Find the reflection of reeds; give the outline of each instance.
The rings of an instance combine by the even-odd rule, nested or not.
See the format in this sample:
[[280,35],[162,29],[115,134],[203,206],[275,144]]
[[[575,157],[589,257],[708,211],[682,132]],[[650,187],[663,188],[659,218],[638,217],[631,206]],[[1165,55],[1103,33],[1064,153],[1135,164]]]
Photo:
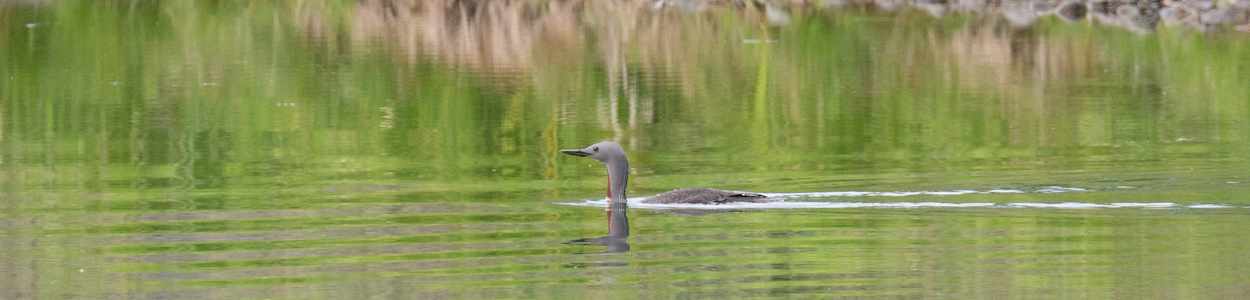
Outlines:
[[[626,138],[621,125],[629,125],[631,130],[654,121],[655,97],[639,93],[639,84],[670,84],[664,76],[679,75],[682,94],[687,97],[696,96],[708,80],[700,74],[707,64],[723,63],[705,55],[706,48],[690,46],[702,44],[726,45],[722,31],[729,28],[717,25],[716,15],[693,15],[654,9],[642,2],[552,1],[539,5],[521,1],[466,2],[458,1],[431,1],[404,3],[381,1],[365,1],[358,6],[353,29],[364,40],[384,43],[402,52],[410,64],[428,57],[450,64],[481,70],[480,74],[492,75],[493,85],[533,84],[535,94],[577,102],[598,102],[596,117],[603,129],[613,132],[612,140]],[[606,95],[569,95],[559,90],[583,88],[560,80],[568,76],[557,74],[560,70],[584,70],[590,66],[600,66],[604,69]],[[760,17],[757,12],[733,13],[753,23]],[[599,57],[602,61],[584,61],[586,56]],[[637,143],[636,136],[629,136],[629,144]],[[731,30],[730,34],[736,36],[744,33]],[[514,74],[504,78],[492,74]],[[624,119],[618,119],[618,112],[623,112]]]
[[[615,139],[632,148],[648,145],[658,136],[643,133],[654,122],[705,124],[755,118],[754,134],[773,137],[756,143],[760,145],[826,145],[828,125],[867,122],[863,131],[898,139],[911,133],[900,131],[876,132],[897,124],[874,123],[889,119],[920,121],[929,118],[982,118],[1006,120],[1005,128],[990,128],[973,138],[1029,147],[1073,143],[1106,144],[1112,129],[1090,125],[1108,123],[1106,114],[1086,111],[1070,101],[1071,87],[1082,85],[1066,79],[1089,77],[1110,59],[1098,45],[1076,39],[1049,39],[1022,25],[1046,14],[1066,14],[1070,18],[1085,17],[1084,2],[1040,2],[1018,7],[980,1],[907,2],[941,18],[959,18],[955,11],[1001,12],[1005,18],[969,18],[961,28],[943,29],[916,11],[880,12],[881,3],[837,2],[842,8],[803,4],[778,7],[722,1],[697,2],[696,9],[659,9],[648,1],[551,1],[540,4],[516,1],[463,2],[457,1],[392,2],[368,1],[357,4],[351,28],[356,41],[388,45],[408,65],[433,60],[475,71],[476,76],[490,77],[477,83],[499,88],[505,93],[532,93],[535,98],[511,97],[531,104],[507,106],[509,118],[502,130],[505,136],[518,134],[515,118],[539,103],[549,103],[551,121],[590,120]],[[814,18],[847,19],[860,14],[878,17],[893,15],[895,28],[854,39],[805,39],[794,30]],[[938,105],[924,101],[959,101],[970,91],[999,102],[996,106],[947,112],[936,116],[911,116],[888,105]],[[870,66],[842,65],[835,67],[859,73],[828,73],[805,66],[813,55],[845,56]],[[1069,122],[1068,118],[1079,118],[1086,134],[1052,133],[1056,122]],[[830,43],[839,52],[823,53],[793,46],[808,43]],[[850,43],[867,43],[881,48],[861,54],[837,47]],[[501,149],[514,149],[524,139],[500,137]],[[941,140],[957,131],[935,131],[921,139]],[[811,127],[822,128],[818,134],[778,137],[789,132],[802,132]],[[828,113],[841,111],[886,115],[861,117]],[[683,126],[697,137],[709,126]],[[866,30],[826,27],[833,34]],[[903,91],[939,87],[922,96]],[[857,85],[871,94],[854,95],[860,91],[836,86]],[[871,103],[849,103],[858,96],[869,96]],[[766,60],[758,58],[764,46],[777,50],[768,52]],[[705,141],[694,139],[683,144],[698,148]],[[727,111],[708,111],[704,107],[737,107]],[[868,145],[831,146],[863,150]],[[797,16],[775,21],[788,10]],[[914,103],[903,104],[905,97],[917,98]],[[767,44],[779,36],[781,45]],[[916,24],[930,24],[931,28],[915,28]],[[854,143],[843,135],[841,143]]]
[[[536,26],[535,17],[540,13],[532,4],[522,1],[416,1],[407,2],[375,0],[359,3],[353,19],[352,28],[354,36],[387,43],[401,49],[409,63],[416,63],[425,55],[433,56],[450,63],[490,69],[525,68],[532,65],[532,51],[543,26]],[[569,3],[554,1],[549,3],[549,11],[558,19],[562,6]]]
[[[1216,90],[1202,83],[1239,76],[1232,67],[1203,71],[1207,62],[1179,59],[1196,50],[1163,56],[1161,64],[1188,72],[1171,76],[1152,63],[1155,53],[1108,53],[1139,42],[1096,43],[1085,37],[1103,33],[1085,26],[1018,28],[1003,20],[946,14],[938,20],[913,10],[888,13],[852,2],[841,10],[799,5],[781,7],[794,14],[786,26],[772,26],[767,8],[712,1],[700,10],[656,9],[644,2],[620,1],[417,1],[411,2],[367,1],[350,5],[329,1],[308,1],[298,5],[252,8],[209,13],[184,3],[172,3],[148,17],[173,20],[171,37],[143,39],[123,50],[155,55],[133,55],[125,61],[109,60],[120,53],[81,51],[59,54],[50,69],[88,69],[101,67],[70,62],[102,61],[114,64],[100,70],[133,70],[134,75],[75,73],[82,82],[106,82],[124,78],[131,91],[114,99],[124,109],[81,129],[116,128],[107,119],[124,119],[130,127],[100,148],[100,157],[111,153],[138,166],[180,162],[177,140],[204,130],[234,129],[242,140],[265,140],[264,134],[246,133],[257,127],[286,133],[329,128],[347,131],[345,123],[377,128],[382,106],[395,116],[384,137],[365,132],[344,133],[358,143],[327,144],[338,151],[359,153],[387,145],[400,149],[421,149],[418,157],[455,172],[465,149],[484,148],[501,153],[555,153],[559,136],[591,139],[612,138],[637,151],[659,144],[693,150],[738,142],[735,138],[748,137],[764,152],[787,147],[851,154],[898,149],[908,143],[954,148],[970,141],[1007,141],[1006,146],[1029,147],[1069,144],[1107,145],[1115,139],[1111,112],[1084,107],[1075,99],[1102,87],[1084,81],[1113,66],[1137,70],[1120,85],[1155,87],[1166,77],[1201,97],[1176,98],[1157,107],[1185,108],[1192,119],[1241,110],[1234,102],[1205,103]],[[43,117],[65,124],[36,107],[5,107],[0,116],[35,129]],[[279,110],[250,110],[249,104],[298,101],[314,104]],[[23,129],[1,128],[5,144],[14,141]],[[554,164],[547,165],[530,173],[556,177]],[[103,37],[82,48],[111,49]],[[73,45],[76,37],[61,33],[59,43]],[[239,151],[252,160],[261,151]],[[1136,95],[1140,100],[1159,101],[1156,96]],[[1220,107],[1202,113],[1193,107]],[[1143,130],[1134,136],[1156,134]]]

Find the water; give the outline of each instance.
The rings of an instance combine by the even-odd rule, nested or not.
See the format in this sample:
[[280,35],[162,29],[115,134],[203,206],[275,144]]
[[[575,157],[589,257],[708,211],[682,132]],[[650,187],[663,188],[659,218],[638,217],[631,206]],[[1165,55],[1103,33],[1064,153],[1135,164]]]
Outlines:
[[[1145,34],[1095,22],[1070,24],[1045,16],[1026,29],[966,12],[935,18],[917,10],[883,11],[857,4],[841,8],[783,7],[784,24],[760,11],[718,5],[692,11],[613,1],[355,3],[328,1],[310,3],[176,2],[5,4],[0,16],[0,293],[5,299],[482,298],[1088,298],[1247,298],[1250,214],[1250,100],[1250,43],[1239,33],[1168,28]],[[602,164],[557,152],[603,140],[617,140],[631,156],[630,207],[604,212]],[[781,203],[705,206],[637,204],[646,196],[690,185],[750,191],[784,198]]]

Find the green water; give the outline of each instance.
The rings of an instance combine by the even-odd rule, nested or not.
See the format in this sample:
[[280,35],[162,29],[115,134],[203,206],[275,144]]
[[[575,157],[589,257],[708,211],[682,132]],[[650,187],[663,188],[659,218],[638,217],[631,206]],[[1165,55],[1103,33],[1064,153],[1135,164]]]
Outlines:
[[[412,5],[371,2],[124,2],[63,1],[49,4],[4,3],[0,15],[0,299],[80,299],[637,298],[1164,298],[1229,299],[1250,297],[1250,178],[1250,40],[1238,32],[1198,32],[1168,28],[1146,35],[1091,23],[1066,24],[1050,16],[1025,29],[968,13],[935,18],[918,11],[884,12],[860,5],[837,9],[789,6],[790,24],[770,27],[762,12],[721,6],[698,12],[654,9],[631,2],[593,1],[480,2],[427,1]],[[618,141],[631,156],[630,196],[642,197],[689,185],[809,196],[788,198],[785,205],[715,211],[636,206],[628,211],[629,237],[607,239],[609,223],[601,205],[605,175],[600,163],[557,153],[603,140]],[[1046,208],[1021,203],[1164,204],[1163,208],[1110,207]],[[904,209],[893,203],[945,203]]]

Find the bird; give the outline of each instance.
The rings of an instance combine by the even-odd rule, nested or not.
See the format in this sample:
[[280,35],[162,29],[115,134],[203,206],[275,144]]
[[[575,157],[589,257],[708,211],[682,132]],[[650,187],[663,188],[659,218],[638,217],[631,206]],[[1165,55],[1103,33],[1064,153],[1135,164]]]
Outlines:
[[[610,203],[626,203],[625,192],[629,175],[629,165],[624,151],[617,143],[610,141],[603,141],[581,149],[570,149],[560,150],[561,153],[577,156],[593,158],[605,164],[608,172],[607,196]],[[642,203],[655,204],[718,204],[738,202],[772,202],[781,200],[756,193],[724,190],[700,187],[691,187],[673,190],[662,194],[656,195],[642,201]]]

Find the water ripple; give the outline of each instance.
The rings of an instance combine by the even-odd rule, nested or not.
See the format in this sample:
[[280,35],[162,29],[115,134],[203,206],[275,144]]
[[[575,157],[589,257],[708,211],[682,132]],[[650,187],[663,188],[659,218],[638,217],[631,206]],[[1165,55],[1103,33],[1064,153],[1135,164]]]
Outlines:
[[[652,209],[701,209],[714,210],[737,209],[841,209],[864,208],[1029,208],[1064,209],[1123,208],[1168,209],[1190,208],[1200,209],[1242,208],[1242,206],[1203,203],[1189,204],[1181,204],[1169,202],[1149,202],[1145,203],[1131,202],[1099,203],[1070,202],[1054,203],[1014,202],[1003,203],[987,202],[876,202],[844,201],[805,201],[796,199],[864,197],[899,197],[924,195],[945,196],[979,194],[1013,194],[1036,193],[1093,192],[1093,190],[1073,187],[1047,186],[1033,191],[1026,191],[1013,189],[965,190],[937,191],[894,191],[890,192],[868,191],[843,191],[792,193],[762,193],[770,197],[782,199],[784,201],[762,203],[690,204],[655,204],[642,202],[650,197],[632,197],[627,199],[631,208]],[[588,200],[580,202],[557,202],[556,204],[573,206],[606,207],[608,203],[607,199]]]

